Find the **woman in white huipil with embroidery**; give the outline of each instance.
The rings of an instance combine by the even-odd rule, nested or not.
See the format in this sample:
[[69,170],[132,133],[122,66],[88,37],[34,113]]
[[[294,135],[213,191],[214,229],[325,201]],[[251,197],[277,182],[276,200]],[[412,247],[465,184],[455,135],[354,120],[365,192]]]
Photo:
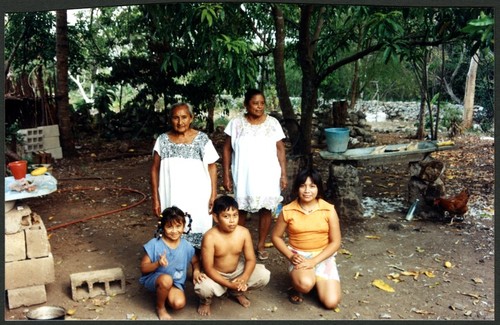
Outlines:
[[287,187],[286,157],[284,144],[282,140],[285,136],[280,124],[275,118],[265,113],[265,98],[262,92],[256,89],[248,89],[245,95],[244,102],[246,112],[232,119],[225,128],[226,138],[223,151],[223,187],[228,191],[234,190],[235,198],[240,208],[239,217],[239,224],[244,226],[246,218],[248,212],[259,214],[259,234],[257,246],[257,257],[261,260],[267,259],[269,255],[265,248],[265,240],[271,227],[272,217],[272,212],[283,199],[280,191]]
[[153,151],[153,163],[151,169],[151,178],[153,213],[160,218],[163,210],[174,205],[191,215],[193,219],[191,232],[184,237],[196,248],[200,248],[203,234],[213,226],[213,220],[211,214],[211,207],[217,195],[217,172],[215,162],[220,158],[212,142],[206,134],[190,127],[194,117],[191,106],[186,103],[173,104],[170,110],[170,115],[172,130],[162,134],[156,140]]

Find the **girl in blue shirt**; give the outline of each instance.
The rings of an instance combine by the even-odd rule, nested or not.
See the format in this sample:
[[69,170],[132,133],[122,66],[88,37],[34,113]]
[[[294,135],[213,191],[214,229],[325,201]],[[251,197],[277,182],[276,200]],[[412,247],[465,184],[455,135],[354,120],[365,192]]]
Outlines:
[[156,292],[156,310],[160,320],[166,320],[171,318],[166,309],[166,302],[173,310],[178,310],[182,308],[186,305],[186,299],[184,291],[188,264],[191,264],[193,272],[193,282],[197,283],[205,278],[205,274],[200,271],[199,259],[195,253],[195,249],[181,236],[185,233],[186,223],[186,218],[189,219],[188,233],[190,229],[191,217],[178,208],[174,206],[164,210],[156,232],[155,237],[148,241],[144,246],[145,254],[142,259],[140,267],[142,275],[138,281],[150,291]]

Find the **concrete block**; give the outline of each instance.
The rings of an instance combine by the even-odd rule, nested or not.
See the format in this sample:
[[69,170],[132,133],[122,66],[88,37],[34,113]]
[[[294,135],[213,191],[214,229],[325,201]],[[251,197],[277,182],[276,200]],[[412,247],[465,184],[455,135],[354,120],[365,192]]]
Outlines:
[[23,226],[31,226],[31,209],[26,205],[20,205],[15,208],[5,213],[5,233],[10,234],[15,233],[21,231]]
[[28,259],[21,261],[6,262],[4,265],[5,267],[5,290],[47,284],[55,281],[55,272],[53,255],[51,254],[47,257],[32,259]]
[[41,130],[42,130],[44,138],[45,137],[49,137],[60,136],[59,127],[56,123],[56,125],[53,125],[41,126],[36,129]]
[[46,230],[44,224],[35,226],[24,230],[26,239],[26,256],[30,259],[50,256],[51,249]]
[[39,128],[31,128],[27,129],[21,129],[16,132],[24,137],[36,137],[40,136],[43,137],[43,129]]
[[25,232],[21,231],[13,234],[5,234],[5,262],[10,262],[14,261],[25,260],[27,255],[26,248]]
[[43,150],[44,151],[51,154],[53,159],[62,159],[63,157],[62,147],[57,147],[59,148],[55,148]]
[[108,269],[86,272],[75,273],[70,275],[72,298],[75,302],[76,301],[86,298],[90,298],[101,295],[109,295],[125,293],[125,277],[122,268],[112,268]]
[[43,148],[44,150],[53,149],[61,147],[60,142],[59,136],[45,137],[44,135],[43,140]]
[[12,309],[17,308],[23,306],[29,306],[43,303],[47,302],[46,289],[44,285],[38,285],[36,286],[32,286],[14,289],[7,290],[8,309]]
[[41,142],[33,143],[30,144],[30,143],[23,145],[24,149],[24,151],[28,153],[32,153],[38,151],[43,150],[43,143],[40,141]]

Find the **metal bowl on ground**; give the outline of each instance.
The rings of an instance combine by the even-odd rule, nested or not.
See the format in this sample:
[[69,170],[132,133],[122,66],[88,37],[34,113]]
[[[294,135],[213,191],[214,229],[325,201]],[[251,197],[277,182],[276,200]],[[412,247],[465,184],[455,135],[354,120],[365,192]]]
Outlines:
[[63,320],[65,316],[66,312],[66,311],[63,307],[55,306],[43,306],[33,309],[31,309],[26,315],[26,317],[30,320],[55,320],[59,319]]

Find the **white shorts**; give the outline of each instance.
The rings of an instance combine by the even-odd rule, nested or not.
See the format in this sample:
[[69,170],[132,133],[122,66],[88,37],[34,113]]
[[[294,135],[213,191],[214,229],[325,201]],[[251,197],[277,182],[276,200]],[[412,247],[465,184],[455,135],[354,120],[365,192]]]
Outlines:
[[[335,280],[340,281],[340,279],[336,263],[336,253],[335,253],[315,266],[315,274],[318,279],[331,280]],[[289,249],[293,251],[307,259],[310,259],[319,254],[322,251],[308,252],[301,251],[289,246]],[[294,264],[290,263],[288,270],[290,273],[294,268]]]

